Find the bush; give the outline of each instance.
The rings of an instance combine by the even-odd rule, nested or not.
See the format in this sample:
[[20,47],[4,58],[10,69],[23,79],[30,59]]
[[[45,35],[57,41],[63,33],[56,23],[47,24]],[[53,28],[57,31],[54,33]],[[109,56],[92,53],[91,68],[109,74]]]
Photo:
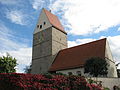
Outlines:
[[111,90],[109,88],[105,87],[104,86],[104,90]]
[[102,90],[101,88],[96,85],[92,84],[88,84],[85,78],[80,76],[75,76],[71,75],[73,76],[56,75],[47,74],[45,75],[40,74],[38,75],[27,74],[11,73],[4,73],[0,74],[0,90]]
[[120,90],[120,88],[118,86],[114,85],[113,88],[113,90]]

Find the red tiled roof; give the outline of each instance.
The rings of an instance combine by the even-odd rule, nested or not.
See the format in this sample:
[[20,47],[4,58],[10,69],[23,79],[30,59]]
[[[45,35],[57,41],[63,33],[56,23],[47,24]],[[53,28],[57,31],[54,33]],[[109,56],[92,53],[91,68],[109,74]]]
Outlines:
[[56,57],[54,61],[49,70],[50,71],[64,70],[65,69],[74,68],[84,66],[85,63],[87,59],[91,58],[92,57],[98,57],[105,58],[105,50],[106,42],[106,38],[104,39],[99,40],[84,44],[70,48],[65,49],[60,51]]
[[64,29],[59,20],[58,17],[47,10],[45,9],[43,9],[48,19],[52,25],[54,27],[58,29],[66,34],[67,34],[64,30]]

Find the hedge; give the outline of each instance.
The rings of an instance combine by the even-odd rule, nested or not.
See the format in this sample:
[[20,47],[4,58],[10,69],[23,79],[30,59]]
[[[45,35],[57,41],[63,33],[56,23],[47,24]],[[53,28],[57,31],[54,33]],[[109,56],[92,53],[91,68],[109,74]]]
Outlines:
[[29,74],[13,73],[1,73],[0,76],[0,90],[102,90],[102,88],[94,84],[89,84],[84,77],[78,76],[68,76],[60,75],[56,75],[44,74],[46,75],[40,74]]

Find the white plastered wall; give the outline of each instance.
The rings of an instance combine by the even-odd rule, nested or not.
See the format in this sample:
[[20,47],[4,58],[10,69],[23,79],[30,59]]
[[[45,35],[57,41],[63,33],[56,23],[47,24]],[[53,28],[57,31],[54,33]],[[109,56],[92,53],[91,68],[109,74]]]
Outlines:
[[90,76],[92,75],[86,74],[84,72],[84,68],[76,68],[74,69],[69,69],[65,70],[55,71],[58,73],[62,73],[68,75],[69,72],[72,72],[73,75],[78,75],[77,72],[78,71],[82,72],[81,73],[81,76],[87,76],[85,77]]
[[105,54],[106,59],[109,65],[108,68],[108,75],[106,76],[111,77],[117,77],[117,72],[114,59],[113,58],[109,45],[108,41],[106,41],[106,45]]

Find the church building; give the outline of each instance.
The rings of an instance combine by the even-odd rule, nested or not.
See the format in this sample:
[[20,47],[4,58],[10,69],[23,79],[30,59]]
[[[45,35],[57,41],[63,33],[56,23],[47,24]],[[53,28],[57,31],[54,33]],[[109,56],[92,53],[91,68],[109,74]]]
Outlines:
[[33,38],[33,42],[32,61],[32,68],[31,73],[33,74],[37,74],[51,72],[60,72],[64,74],[67,74],[72,73],[76,75],[80,73],[81,75],[85,75],[89,76],[89,74],[85,74],[84,71],[84,67],[86,60],[87,60],[92,57],[99,57],[105,59],[109,65],[108,68],[108,72],[107,77],[117,77],[117,73],[115,63],[113,59],[112,54],[110,50],[109,44],[106,38],[88,43],[84,44],[69,48],[67,46],[67,34],[64,29],[59,20],[57,16],[53,14],[49,11],[45,9],[42,9],[41,13],[38,20],[37,24],[34,31]]

